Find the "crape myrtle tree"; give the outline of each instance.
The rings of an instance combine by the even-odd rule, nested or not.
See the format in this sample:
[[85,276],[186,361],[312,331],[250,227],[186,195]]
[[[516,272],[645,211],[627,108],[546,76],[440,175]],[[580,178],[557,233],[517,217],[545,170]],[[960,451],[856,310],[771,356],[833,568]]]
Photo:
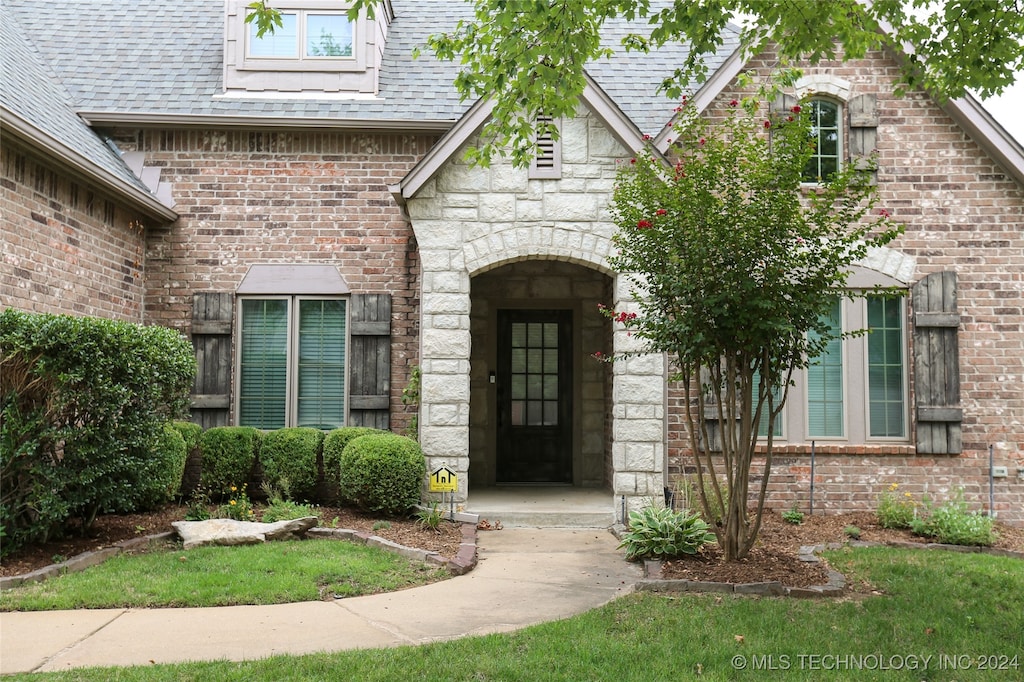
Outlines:
[[[585,83],[585,65],[609,55],[613,48],[600,40],[603,24],[610,19],[637,20],[638,32],[625,38],[626,48],[643,51],[676,41],[690,45],[689,55],[674,74],[668,74],[662,88],[672,100],[707,76],[704,55],[713,54],[733,31],[728,22],[742,15],[750,18],[739,38],[747,57],[773,45],[783,61],[862,58],[870,50],[893,47],[902,57],[902,80],[904,87],[922,87],[938,97],[957,97],[972,89],[984,97],[1004,91],[1024,67],[1024,0],[511,0],[469,0],[473,14],[449,31],[431,36],[425,46],[441,58],[460,61],[461,67],[454,84],[463,99],[493,98],[495,105],[477,148],[469,150],[470,159],[486,165],[495,153],[510,154],[516,165],[527,166],[534,155],[538,112],[556,118],[573,116]],[[247,20],[255,23],[260,35],[281,25],[280,13],[274,8],[274,0],[254,0]],[[336,0],[354,18],[364,11],[372,15],[381,0]],[[558,138],[553,126],[545,132]]]
[[[887,243],[900,232],[884,209],[877,208],[870,170],[847,167],[810,191],[802,190],[803,171],[812,151],[809,116],[800,103],[779,115],[766,116],[764,106],[753,97],[727,102],[725,118],[708,121],[684,100],[675,122],[669,161],[649,148],[621,167],[610,208],[618,229],[611,264],[629,278],[636,309],[604,312],[639,339],[637,353],[666,353],[671,362],[673,379],[681,383],[700,500],[707,519],[719,521],[713,528],[727,561],[745,557],[759,531],[771,466],[775,418],[782,409],[793,371],[811,363],[840,332],[828,323],[834,297],[864,295],[844,288],[852,264],[874,247]],[[749,515],[751,469],[762,471],[753,517]],[[754,466],[760,425],[767,427],[760,466]],[[716,414],[717,434],[705,416],[707,409]]]

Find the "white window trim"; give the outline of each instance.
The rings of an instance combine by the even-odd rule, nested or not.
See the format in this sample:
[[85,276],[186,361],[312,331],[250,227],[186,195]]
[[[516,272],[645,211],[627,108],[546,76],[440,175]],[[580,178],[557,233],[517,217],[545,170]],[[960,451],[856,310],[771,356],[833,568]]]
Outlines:
[[[836,105],[837,109],[836,115],[838,136],[837,145],[837,172],[842,170],[846,162],[845,154],[847,105],[847,101],[833,97],[821,96],[816,92],[811,98],[813,100],[824,101]],[[815,181],[801,181],[801,186],[809,188],[819,187],[822,183]]]
[[297,14],[297,45],[298,53],[297,57],[266,57],[250,55],[251,25],[244,22],[244,18],[251,12],[243,4],[238,14],[238,21],[242,22],[239,35],[242,45],[238,52],[234,67],[238,71],[286,72],[290,71],[313,72],[366,72],[368,61],[366,38],[368,29],[365,15],[361,14],[359,18],[350,22],[352,29],[352,55],[344,57],[308,57],[304,55],[306,23],[305,18],[306,14],[329,14],[346,15],[348,4],[337,0],[279,0],[274,3],[275,9],[285,14]]
[[350,384],[350,365],[348,353],[351,348],[351,300],[349,296],[296,294],[292,295],[264,295],[256,294],[238,296],[236,327],[238,335],[234,364],[233,409],[235,425],[239,425],[241,416],[241,370],[244,327],[242,323],[243,311],[242,300],[285,300],[289,302],[287,313],[286,370],[285,427],[297,427],[298,407],[298,358],[297,354],[299,327],[296,318],[299,300],[341,300],[345,302],[345,347],[344,388],[341,426],[349,425],[350,418],[349,412]]

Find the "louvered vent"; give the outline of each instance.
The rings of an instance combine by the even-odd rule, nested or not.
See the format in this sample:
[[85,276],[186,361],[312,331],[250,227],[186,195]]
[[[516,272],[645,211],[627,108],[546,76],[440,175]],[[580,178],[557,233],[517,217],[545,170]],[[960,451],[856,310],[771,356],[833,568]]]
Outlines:
[[538,114],[537,121],[536,155],[530,169],[530,178],[559,178],[561,174],[560,142],[554,139],[550,131],[543,130],[546,126],[558,124],[550,115]]

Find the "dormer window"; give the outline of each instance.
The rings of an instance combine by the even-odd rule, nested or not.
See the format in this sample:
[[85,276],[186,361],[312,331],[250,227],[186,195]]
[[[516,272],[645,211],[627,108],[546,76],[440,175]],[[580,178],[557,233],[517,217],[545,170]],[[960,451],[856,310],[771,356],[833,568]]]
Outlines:
[[348,17],[349,2],[342,0],[273,0],[273,6],[280,14],[282,25],[259,37],[257,22],[246,22],[249,0],[225,0],[224,91],[225,96],[306,96],[371,97],[377,94],[377,76],[390,23],[394,16],[389,0],[383,0],[375,8],[375,17],[371,21],[364,13],[354,20]]
[[282,26],[275,29],[273,33],[265,33],[262,37],[258,36],[255,22],[249,23],[248,56],[255,59],[353,59],[353,24],[344,13],[328,13],[307,11],[281,12]]

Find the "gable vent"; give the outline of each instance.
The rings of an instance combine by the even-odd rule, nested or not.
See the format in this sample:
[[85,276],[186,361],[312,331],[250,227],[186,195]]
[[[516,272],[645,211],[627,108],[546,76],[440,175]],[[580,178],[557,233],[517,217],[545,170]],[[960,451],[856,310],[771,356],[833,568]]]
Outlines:
[[556,179],[561,177],[561,146],[559,140],[555,140],[550,132],[540,132],[547,125],[558,125],[554,118],[540,113],[536,118],[538,134],[536,140],[536,154],[530,168],[529,177],[533,179]]

